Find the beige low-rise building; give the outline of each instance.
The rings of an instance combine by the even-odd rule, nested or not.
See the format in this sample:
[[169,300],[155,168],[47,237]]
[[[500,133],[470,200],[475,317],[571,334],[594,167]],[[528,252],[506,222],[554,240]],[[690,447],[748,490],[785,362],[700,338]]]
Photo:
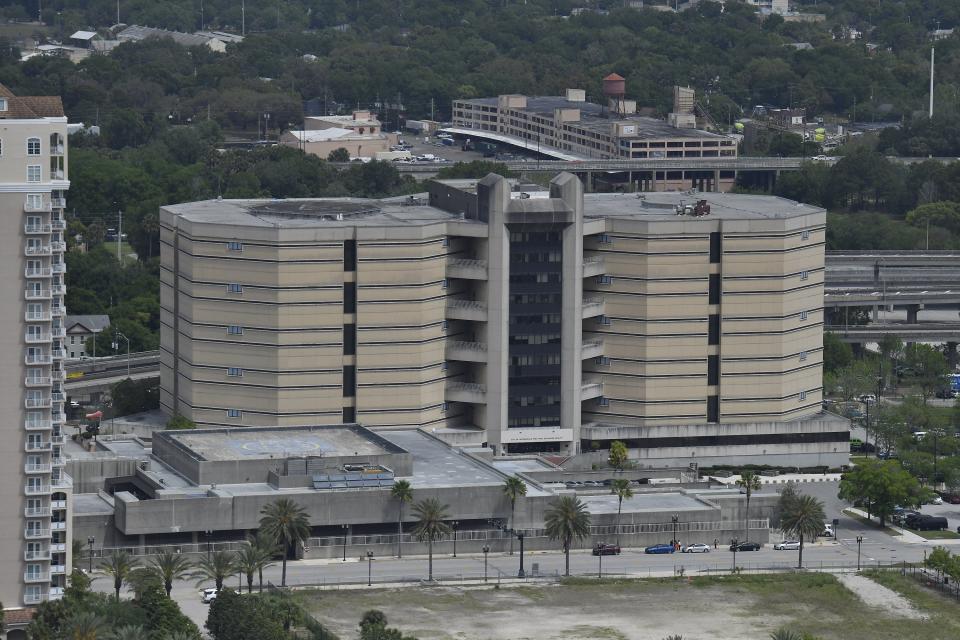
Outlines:
[[486,444],[500,453],[551,451],[574,454],[606,449],[613,440],[626,441],[633,457],[653,465],[730,462],[809,465],[843,463],[848,456],[849,424],[821,412],[824,243],[825,211],[779,198],[715,193],[585,194],[577,178],[563,173],[544,192],[517,187],[503,178],[432,182],[427,198],[375,200],[219,200],[168,206],[161,209],[161,406],[205,426],[319,425],[359,422],[374,430],[423,428],[455,444]]
[[346,149],[351,158],[376,158],[378,153],[388,152],[392,146],[397,144],[397,135],[383,132],[381,123],[368,110],[354,111],[350,116],[315,116],[304,118],[304,130],[289,130],[280,135],[281,144],[299,149],[307,153],[326,159],[331,152],[340,148]]
[[[0,340],[8,357],[0,375],[0,392],[6,412],[2,452],[0,456],[0,502],[5,513],[0,523],[0,600],[5,608],[18,609],[62,596],[71,563],[71,481],[65,472],[64,427],[65,292],[65,194],[69,186],[67,171],[67,125],[60,97],[17,96],[0,84],[0,208],[5,213],[0,220],[0,259],[4,264],[4,305],[0,315]],[[8,626],[8,637],[24,637],[21,630]],[[19,614],[7,618],[23,619]]]

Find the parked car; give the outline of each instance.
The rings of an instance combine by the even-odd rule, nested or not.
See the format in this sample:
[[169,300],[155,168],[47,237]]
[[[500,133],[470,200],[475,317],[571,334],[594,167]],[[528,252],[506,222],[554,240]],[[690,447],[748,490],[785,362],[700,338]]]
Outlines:
[[621,548],[617,545],[598,543],[593,548],[592,555],[596,556],[607,555],[619,555],[621,552]]
[[741,552],[746,551],[760,551],[762,544],[755,542],[744,542],[737,545],[730,545],[729,549],[732,551],[736,550]]
[[778,543],[774,544],[774,550],[798,550],[800,547],[800,542],[791,540],[792,541],[785,541]]
[[921,515],[917,517],[910,517],[906,519],[906,526],[911,529],[922,531],[941,530],[946,530],[948,527],[948,520],[944,517]]
[[944,501],[942,497],[938,495],[934,494],[933,496],[929,498],[926,502],[928,504],[938,505],[942,505]]
[[210,588],[206,588],[201,591],[201,602],[205,604],[210,604],[217,598],[218,592],[214,586]]
[[710,549],[709,545],[702,543],[697,543],[689,545],[682,548],[682,553],[709,553]]
[[657,544],[645,548],[645,554],[670,554],[675,552],[675,547],[671,544]]
[[820,533],[820,537],[834,537],[835,533],[832,524],[828,523],[824,523],[823,531]]

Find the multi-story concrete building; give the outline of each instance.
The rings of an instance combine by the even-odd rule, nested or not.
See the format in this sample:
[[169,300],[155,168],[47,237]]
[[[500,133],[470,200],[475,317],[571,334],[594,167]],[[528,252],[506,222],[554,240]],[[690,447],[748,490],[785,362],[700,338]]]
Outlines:
[[451,442],[489,445],[498,452],[557,451],[572,454],[600,450],[621,439],[644,464],[669,465],[726,461],[835,465],[846,460],[849,438],[846,422],[821,413],[822,329],[825,211],[774,197],[710,193],[588,194],[574,176],[565,173],[554,180],[548,192],[517,191],[503,177],[431,183],[429,199],[357,200],[211,201],[169,206],[161,210],[162,276],[161,405],[206,426],[320,425],[355,421],[375,430],[422,427]]
[[0,334],[9,361],[0,374],[0,389],[8,415],[4,427],[5,443],[0,454],[0,500],[6,516],[0,520],[0,599],[5,606],[16,608],[61,596],[70,567],[70,479],[64,472],[64,385],[65,332],[64,195],[69,186],[67,175],[66,121],[60,97],[18,97],[0,84],[0,205],[3,211],[0,256],[4,263],[6,300],[23,302],[5,305],[0,317],[4,329]]
[[[636,102],[612,98],[608,106],[587,102],[585,90],[569,88],[564,96],[546,96],[502,95],[497,97],[455,100],[453,104],[453,127],[449,130],[460,135],[495,140],[526,147],[530,150],[564,159],[600,158],[604,159],[691,158],[731,157],[737,156],[737,143],[733,138],[696,129],[690,123],[695,121],[692,116],[668,121],[636,115]],[[614,81],[623,81],[620,76],[611,76]]]

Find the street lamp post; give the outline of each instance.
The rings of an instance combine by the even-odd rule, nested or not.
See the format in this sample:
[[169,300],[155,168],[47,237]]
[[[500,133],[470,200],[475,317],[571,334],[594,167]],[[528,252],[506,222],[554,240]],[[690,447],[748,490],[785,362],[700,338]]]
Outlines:
[[674,513],[671,517],[673,528],[673,538],[672,543],[675,549],[678,545],[677,534],[677,528],[679,520],[679,515]]
[[484,582],[486,583],[488,580],[488,555],[490,547],[485,545],[482,549],[484,556]]
[[370,551],[366,551],[366,555],[368,562],[368,581],[367,586],[371,586],[372,582],[372,561],[374,554]]
[[736,555],[739,541],[736,537],[732,541],[733,559],[733,563],[732,572],[735,573],[736,571]]
[[89,549],[88,554],[88,574],[92,574],[93,547],[95,542],[95,536],[89,536],[87,540],[88,545]]
[[524,542],[525,534],[521,532],[516,534],[520,544],[520,564],[518,574],[518,578],[525,578],[524,561]]
[[343,523],[342,527],[343,533],[343,556],[342,561],[345,562],[346,560],[346,554],[347,536],[349,525]]
[[601,541],[597,544],[598,554],[598,579],[602,579],[602,563],[603,551],[605,543]]
[[863,539],[863,535],[857,535],[856,539],[858,547],[857,554],[857,571],[860,571],[861,565],[860,561],[861,557],[861,546]]
[[459,524],[458,520],[451,521],[451,525],[453,533],[453,552],[452,557],[457,558],[456,544],[457,546],[457,528]]
[[112,348],[115,352],[119,347],[119,339],[122,338],[126,341],[127,351],[127,377],[130,378],[130,341],[121,331],[115,331],[115,338],[112,344]]

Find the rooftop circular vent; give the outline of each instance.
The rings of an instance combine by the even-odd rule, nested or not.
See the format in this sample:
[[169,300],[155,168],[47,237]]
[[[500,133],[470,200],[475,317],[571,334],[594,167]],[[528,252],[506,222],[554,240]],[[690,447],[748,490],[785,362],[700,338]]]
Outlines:
[[255,215],[262,215],[279,217],[291,219],[309,219],[321,221],[337,221],[357,219],[378,214],[382,209],[374,203],[328,200],[308,200],[300,201],[278,200],[255,205],[249,212]]

